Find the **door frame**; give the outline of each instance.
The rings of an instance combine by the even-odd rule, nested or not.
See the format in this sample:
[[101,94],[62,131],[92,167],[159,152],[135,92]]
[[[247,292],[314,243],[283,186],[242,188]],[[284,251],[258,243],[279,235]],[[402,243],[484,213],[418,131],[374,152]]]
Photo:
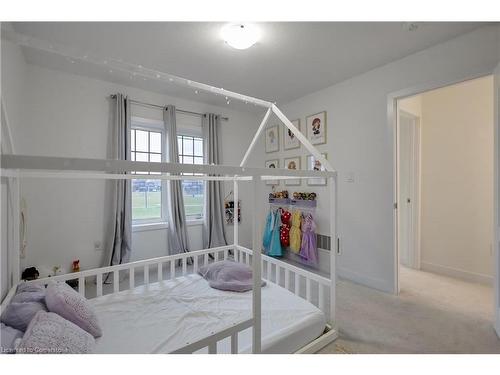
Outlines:
[[494,252],[493,256],[494,262],[494,321],[494,326],[498,337],[500,337],[500,159],[499,161],[500,153],[500,62],[499,62],[493,73],[494,87],[494,131],[494,164],[493,169],[494,179],[494,188],[493,199],[494,203],[493,216],[493,238],[492,247]]
[[[398,119],[397,127],[398,157],[398,162],[400,158],[400,146],[401,140],[399,135],[401,134],[399,129],[400,125],[399,119],[403,116],[408,118],[413,121],[411,132],[411,145],[412,163],[410,173],[411,178],[410,185],[410,197],[412,205],[412,212],[411,210],[408,238],[411,248],[409,261],[411,268],[420,269],[420,234],[421,212],[421,177],[420,173],[421,159],[421,119],[422,118],[399,108],[397,109]],[[399,201],[400,195],[400,189],[399,176],[398,174],[397,185],[397,205],[400,209],[405,202]],[[400,255],[398,242],[398,263]],[[402,219],[398,214],[398,220]],[[399,231],[399,222],[398,229]]]
[[491,75],[494,76],[495,101],[494,136],[494,187],[495,216],[493,219],[494,226],[492,242],[493,246],[495,263],[494,272],[494,300],[495,298],[494,324],[497,334],[500,337],[500,232],[500,206],[499,193],[500,181],[499,174],[500,162],[497,160],[500,155],[499,151],[500,143],[500,103],[498,103],[500,95],[500,63],[496,69],[460,78],[447,80],[437,80],[428,83],[407,88],[387,94],[387,109],[388,131],[392,133],[393,143],[392,165],[393,171],[393,286],[393,294],[399,295],[400,291],[400,275],[398,241],[398,166],[398,118],[397,101],[429,91],[480,78]]

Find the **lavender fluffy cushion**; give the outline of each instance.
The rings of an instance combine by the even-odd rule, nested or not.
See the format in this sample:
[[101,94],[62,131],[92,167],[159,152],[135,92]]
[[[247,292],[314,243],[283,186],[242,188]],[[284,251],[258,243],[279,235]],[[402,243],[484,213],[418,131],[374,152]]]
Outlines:
[[22,303],[16,302],[12,302],[7,305],[5,309],[2,313],[0,320],[5,324],[9,326],[24,332],[35,315],[40,311],[47,311],[45,304],[38,302],[26,302]]
[[45,286],[42,284],[35,283],[31,283],[23,282],[25,283],[21,283],[17,286],[16,293],[31,292],[45,292]]
[[23,283],[18,286],[15,294],[11,301],[12,302],[43,302],[44,304],[46,291],[44,285],[38,284],[31,284]]
[[48,310],[55,313],[72,322],[95,337],[100,337],[102,333],[94,310],[85,297],[79,294],[68,285],[62,282],[50,284],[47,288],[45,300]]
[[[228,291],[243,292],[251,290],[253,286],[252,275],[252,269],[244,264],[231,261],[222,261],[220,262],[215,262],[206,266],[201,267],[198,272],[202,277],[206,279],[211,287],[217,289]],[[262,281],[262,286],[264,286],[266,282]]]
[[23,337],[23,332],[12,327],[10,327],[0,322],[0,325],[1,353],[9,353],[7,354],[15,353],[15,341]]
[[39,312],[33,319],[27,329],[19,345],[16,349],[16,353],[38,353],[42,354],[49,353],[57,354],[60,353],[82,354],[91,353],[95,344],[95,340],[90,334],[71,322],[54,313],[46,312]]

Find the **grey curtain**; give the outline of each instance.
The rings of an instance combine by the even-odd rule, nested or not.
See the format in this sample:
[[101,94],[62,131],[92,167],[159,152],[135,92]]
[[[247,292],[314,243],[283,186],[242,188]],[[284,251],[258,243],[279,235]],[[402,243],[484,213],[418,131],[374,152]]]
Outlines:
[[[205,211],[203,236],[204,244],[204,248],[209,248],[227,245],[226,232],[225,233],[224,216],[223,187],[221,181],[207,181],[205,185]],[[204,114],[202,121],[202,125],[204,144],[205,163],[210,164],[220,164],[221,159],[220,142],[220,116],[213,114]]]
[[[182,188],[182,183],[178,180],[169,180],[168,198],[169,202],[168,208],[169,248],[169,254],[176,254],[185,252],[189,252],[185,212]],[[174,163],[179,163],[177,138],[176,115],[175,105],[168,105],[165,109],[163,114],[164,122],[167,138],[167,153],[168,161]]]
[[[111,206],[109,210],[110,229],[108,231],[107,245],[108,249],[105,265],[114,265],[129,262],[131,254],[131,235],[132,231],[131,198],[131,180],[114,180],[108,182],[110,185],[110,198]],[[130,103],[126,96],[117,93],[114,97],[112,105],[112,112],[111,127],[108,157],[112,159],[126,160],[130,160],[131,124]]]

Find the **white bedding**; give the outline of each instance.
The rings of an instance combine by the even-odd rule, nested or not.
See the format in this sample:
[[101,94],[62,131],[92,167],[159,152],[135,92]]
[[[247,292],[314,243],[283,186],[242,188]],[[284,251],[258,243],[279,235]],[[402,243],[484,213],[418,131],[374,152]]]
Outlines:
[[[222,291],[211,288],[205,280],[198,275],[194,274],[137,288],[100,297],[90,300],[96,310],[104,335],[96,341],[95,353],[167,353],[207,336],[241,321],[251,318],[251,306],[252,292],[239,293]],[[267,353],[292,353],[322,334],[326,323],[324,314],[313,305],[281,287],[268,283],[262,290],[262,352]],[[251,352],[252,332],[250,328],[239,333],[239,351],[243,353]],[[218,343],[218,353],[230,353],[229,338]]]

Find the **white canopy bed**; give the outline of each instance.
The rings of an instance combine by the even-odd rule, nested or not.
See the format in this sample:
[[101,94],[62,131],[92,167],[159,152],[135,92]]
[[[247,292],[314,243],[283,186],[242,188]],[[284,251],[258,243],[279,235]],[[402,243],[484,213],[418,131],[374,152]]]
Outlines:
[[[313,353],[338,337],[335,328],[335,250],[330,250],[330,279],[283,261],[262,254],[262,221],[264,214],[260,205],[254,204],[252,250],[240,245],[238,220],[234,220],[234,242],[230,245],[89,270],[31,281],[46,284],[50,281],[78,280],[78,290],[83,295],[89,297],[103,326],[103,335],[96,343],[96,353],[192,353],[197,352],[220,353]],[[184,180],[188,179],[233,181],[234,202],[238,202],[238,187],[243,183],[253,184],[253,198],[256,203],[263,195],[263,187],[266,180],[317,178],[329,179],[330,207],[330,235],[332,244],[336,243],[336,172],[324,157],[273,103],[170,75],[160,73],[172,82],[192,88],[265,107],[267,111],[240,165],[234,166],[136,162],[123,160],[83,159],[2,154],[2,176],[9,179],[8,187],[14,202],[12,219],[15,233],[19,233],[19,179],[37,178],[84,179],[149,179],[150,174],[129,174],[137,170],[160,173],[155,178],[169,180]],[[247,161],[273,112],[296,136],[309,152],[322,163],[327,171],[286,170],[247,167]],[[253,288],[251,293],[232,293],[213,289],[196,273],[199,268],[213,260],[229,259],[251,265],[253,273]],[[2,303],[2,310],[12,297],[20,280],[19,271],[20,241],[14,237],[9,249],[12,266],[12,288]],[[102,285],[108,273],[113,280],[111,291]],[[136,270],[144,275],[142,284],[136,283]],[[95,285],[95,296],[91,296],[86,285]],[[120,283],[124,276],[129,279],[127,285]],[[187,176],[182,173],[195,173],[201,175]],[[261,287],[261,277],[268,283]],[[188,265],[188,259],[193,259],[192,265]]]

